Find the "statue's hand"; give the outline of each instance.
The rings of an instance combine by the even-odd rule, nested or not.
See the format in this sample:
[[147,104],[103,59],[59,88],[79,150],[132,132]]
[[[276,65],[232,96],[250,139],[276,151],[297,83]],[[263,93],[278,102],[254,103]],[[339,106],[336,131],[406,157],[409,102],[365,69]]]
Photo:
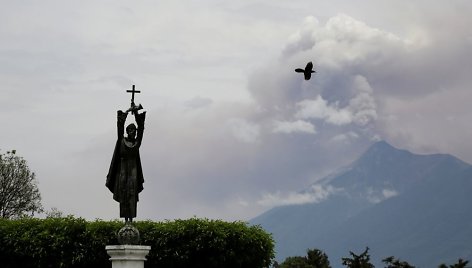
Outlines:
[[138,111],[144,108],[142,107],[141,103],[140,105],[135,105],[133,102],[131,106],[126,112],[126,113],[131,112],[133,113],[131,114],[136,114],[134,115],[138,114]]
[[142,112],[141,114],[137,114],[136,112],[135,116],[136,114],[135,118],[136,122],[137,123],[139,128],[144,129],[144,125],[146,114],[146,112]]
[[118,120],[126,120],[127,115],[128,114],[120,110],[118,110],[117,113]]

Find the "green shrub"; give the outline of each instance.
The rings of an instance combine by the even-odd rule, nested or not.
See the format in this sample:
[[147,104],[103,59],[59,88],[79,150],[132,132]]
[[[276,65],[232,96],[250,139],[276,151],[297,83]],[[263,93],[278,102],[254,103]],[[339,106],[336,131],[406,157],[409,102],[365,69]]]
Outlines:
[[[250,226],[242,222],[228,222],[194,218],[192,219],[161,222],[143,221],[134,223],[141,233],[141,244],[151,246],[151,250],[145,263],[145,267],[228,267],[251,267],[258,268],[269,267],[270,263],[274,256],[273,249],[273,241],[270,235],[257,226]],[[50,218],[44,219],[28,218],[16,220],[10,220],[0,219],[0,262],[4,268],[13,267],[31,268],[42,267],[112,267],[105,249],[105,245],[117,245],[116,232],[124,225],[120,221],[100,221],[89,222],[79,218],[67,217],[65,218]]]

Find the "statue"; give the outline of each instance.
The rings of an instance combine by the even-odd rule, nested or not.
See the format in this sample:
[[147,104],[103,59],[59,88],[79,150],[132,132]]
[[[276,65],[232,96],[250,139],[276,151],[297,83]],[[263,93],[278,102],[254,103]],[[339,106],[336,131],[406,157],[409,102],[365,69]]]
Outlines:
[[[136,106],[134,102],[134,94],[141,91],[135,91],[135,84],[132,90],[126,90],[132,93],[131,106],[126,112],[119,110],[117,113],[117,132],[118,136],[105,186],[113,193],[113,199],[119,203],[120,209],[120,218],[125,218],[125,223],[131,223],[132,219],[136,217],[137,203],[139,200],[139,194],[143,189],[144,180],[139,151],[143,136],[145,116],[146,112],[139,113],[138,111],[143,108],[141,105]],[[130,111],[134,115],[137,126],[133,123],[128,125],[126,128],[127,137],[124,137],[124,127],[127,116]]]

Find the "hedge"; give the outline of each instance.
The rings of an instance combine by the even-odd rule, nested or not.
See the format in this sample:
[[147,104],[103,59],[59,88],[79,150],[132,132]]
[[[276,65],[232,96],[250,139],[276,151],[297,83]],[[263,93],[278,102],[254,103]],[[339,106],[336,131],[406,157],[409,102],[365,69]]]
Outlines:
[[[144,221],[139,221],[135,223],[141,234],[141,244],[151,246],[151,250],[145,263],[146,268],[157,267],[161,268],[170,267],[176,268],[203,267],[208,268],[217,267],[234,268],[232,267],[259,268],[268,267],[274,257],[274,243],[272,237],[259,226],[250,226],[243,222],[227,222],[215,220],[193,218],[191,219],[160,222]],[[0,219],[0,266],[5,268],[14,267],[30,268],[59,267],[112,267],[105,249],[105,245],[117,245],[116,233],[124,224],[119,221],[106,221],[98,220],[89,222],[81,218],[75,218],[71,216],[63,218],[49,218],[45,219],[29,218],[14,220]]]

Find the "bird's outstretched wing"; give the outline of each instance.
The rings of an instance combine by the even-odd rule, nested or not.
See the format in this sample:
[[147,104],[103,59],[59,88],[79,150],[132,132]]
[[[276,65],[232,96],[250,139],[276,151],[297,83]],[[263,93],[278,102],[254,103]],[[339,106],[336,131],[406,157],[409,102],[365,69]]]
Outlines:
[[305,71],[309,71],[313,70],[313,64],[310,60],[310,62],[308,62],[305,68]]
[[294,72],[303,73],[304,71],[304,70],[300,68],[298,68],[294,70],[296,71]]

